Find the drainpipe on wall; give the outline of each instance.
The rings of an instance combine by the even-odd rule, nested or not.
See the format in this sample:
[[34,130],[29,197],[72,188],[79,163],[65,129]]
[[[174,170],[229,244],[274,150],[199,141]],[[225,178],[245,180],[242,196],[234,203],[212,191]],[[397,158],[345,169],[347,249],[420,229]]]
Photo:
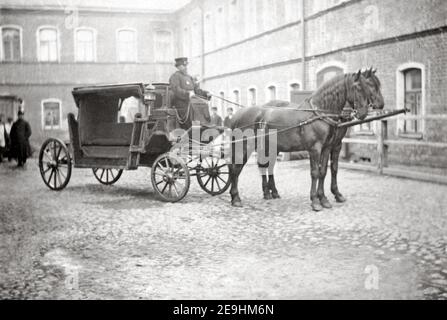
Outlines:
[[306,82],[306,63],[305,59],[306,55],[306,47],[305,30],[306,32],[305,23],[305,0],[301,0],[300,21],[301,19],[301,45],[302,69],[301,80],[302,86],[302,90],[306,90],[307,89]]
[[201,83],[203,86],[205,75],[205,21],[204,4],[205,0],[200,1],[201,19],[201,79],[202,83]]

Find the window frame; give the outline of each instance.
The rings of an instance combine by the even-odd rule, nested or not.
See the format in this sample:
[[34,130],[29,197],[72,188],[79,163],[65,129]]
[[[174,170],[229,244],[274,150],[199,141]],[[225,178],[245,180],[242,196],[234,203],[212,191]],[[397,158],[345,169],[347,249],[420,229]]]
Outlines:
[[[252,85],[247,88],[247,107],[256,106],[258,103],[258,91],[259,93],[257,86],[253,85]],[[255,94],[255,104],[250,104],[251,94],[251,90],[254,90]]]
[[[131,27],[123,27],[116,30],[115,38],[116,38],[115,42],[116,46],[116,59],[117,63],[128,64],[134,63],[138,63],[138,33],[136,29]],[[135,55],[133,60],[129,61],[130,60],[122,61],[120,59],[119,33],[123,31],[131,31],[134,33],[135,37],[134,45],[135,47]]]
[[[219,102],[218,113],[220,108],[220,114],[221,116],[225,114],[226,106],[226,102],[224,100],[220,99],[219,99],[220,101]],[[225,90],[221,89],[220,91],[219,89],[219,94],[218,94],[220,98],[226,99],[227,98]]]
[[[61,45],[59,28],[57,26],[49,25],[43,25],[38,27],[36,33],[37,51],[36,53],[38,62],[43,63],[60,63],[61,61]],[[44,29],[52,29],[56,31],[56,45],[57,49],[56,51],[57,55],[57,59],[55,60],[42,60],[40,56],[40,32]]]
[[[420,116],[422,117],[426,116],[426,68],[423,63],[415,62],[408,62],[398,66],[396,70],[396,108],[401,109],[405,108],[405,72],[414,69],[419,69],[421,72],[421,112]],[[396,123],[396,135],[403,138],[416,139],[423,139],[426,133],[426,122],[424,119],[418,120],[420,127],[419,132],[412,133],[410,132],[402,132],[405,120],[398,119]],[[406,120],[409,121],[414,121],[412,120]]]
[[[172,30],[168,29],[155,29],[154,32],[154,62],[158,63],[171,62],[172,59],[174,59],[175,52],[174,43],[174,33]],[[162,60],[156,59],[158,58],[157,54],[157,50],[158,36],[160,32],[168,32],[170,35],[170,48],[172,56],[173,57],[167,57],[166,59]]]
[[[62,130],[63,127],[62,124],[63,115],[62,117],[63,112],[62,105],[62,100],[61,100],[57,98],[50,98],[46,99],[41,100],[41,114],[42,128],[44,131],[53,130]],[[55,127],[47,127],[45,124],[45,103],[58,103],[59,105],[59,126]]]
[[[242,105],[242,96],[241,91],[239,87],[235,87],[231,89],[231,99],[234,99],[232,101],[240,105]],[[235,97],[235,92],[238,92],[238,101],[234,101],[236,100]],[[234,110],[236,108],[234,107],[241,108],[240,106],[233,106],[232,106]]]
[[[274,82],[269,82],[265,87],[265,103],[268,103],[272,101],[279,100],[280,100],[279,95],[279,86],[278,84]],[[270,89],[271,87],[275,87],[275,99],[266,100],[268,99],[266,98],[270,98]]]
[[[90,27],[86,27],[82,26],[84,27],[79,27],[75,28],[73,33],[74,49],[74,61],[78,63],[88,63],[97,62],[97,30],[94,28]],[[78,60],[77,57],[77,48],[78,44],[77,41],[77,37],[76,35],[78,31],[81,31],[84,30],[92,31],[93,35],[93,59],[92,61]]]
[[[21,26],[12,24],[7,24],[5,25],[1,25],[0,28],[1,41],[0,42],[0,62],[18,62],[23,60],[23,29]],[[17,60],[5,60],[4,50],[3,45],[3,29],[7,29],[6,28],[16,29],[19,31],[20,45],[20,58]]]
[[190,28],[190,53],[189,57],[198,57],[200,56],[202,51],[201,38],[199,37],[195,37],[192,35],[196,34],[200,34],[200,31],[199,33],[201,27],[198,21],[194,20],[191,25]]
[[301,91],[303,91],[303,87],[302,86],[301,81],[300,81],[296,79],[293,79],[287,82],[287,92],[288,94],[287,101],[291,101],[291,96],[292,90],[291,86],[294,84],[298,84],[300,88],[298,89]]
[[226,39],[225,35],[226,23],[226,11],[223,5],[219,6],[216,10],[215,33],[216,40],[215,41],[216,46],[214,47],[219,48],[225,46],[227,42]]
[[215,47],[215,32],[216,28],[215,23],[213,20],[213,15],[212,11],[207,11],[204,15],[204,27],[205,45],[204,52],[208,52],[214,49]]

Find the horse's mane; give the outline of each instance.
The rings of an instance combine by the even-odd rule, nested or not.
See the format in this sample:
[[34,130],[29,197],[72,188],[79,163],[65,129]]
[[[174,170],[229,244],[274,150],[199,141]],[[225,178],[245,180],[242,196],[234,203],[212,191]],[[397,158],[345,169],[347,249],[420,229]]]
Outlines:
[[347,97],[347,88],[352,84],[353,80],[353,74],[341,74],[325,82],[312,94],[311,98],[313,103],[318,109],[330,111],[335,112],[339,112],[341,107],[342,109],[346,103]]
[[272,100],[262,106],[265,107],[286,107],[290,105],[291,103],[289,101],[281,100]]

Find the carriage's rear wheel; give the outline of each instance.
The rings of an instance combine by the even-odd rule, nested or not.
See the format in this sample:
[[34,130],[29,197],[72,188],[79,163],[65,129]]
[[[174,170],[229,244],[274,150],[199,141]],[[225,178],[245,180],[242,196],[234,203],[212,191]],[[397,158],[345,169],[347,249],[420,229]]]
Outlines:
[[199,184],[202,189],[209,194],[213,196],[220,195],[227,191],[231,184],[229,166],[225,160],[217,157],[209,156],[201,159],[199,166],[196,168],[197,178]]
[[39,157],[39,165],[41,177],[46,185],[52,190],[59,191],[65,188],[69,182],[71,176],[72,166],[72,160],[67,146],[59,139],[50,138],[44,142],[40,150]]
[[180,201],[185,197],[189,190],[190,184],[190,178],[189,169],[183,160],[176,156],[169,154],[163,154],[156,159],[152,166],[151,175],[151,179],[153,187],[157,195],[161,200],[174,203]]
[[120,169],[112,169],[94,168],[92,170],[96,178],[101,184],[108,185],[112,185],[116,183],[120,178],[124,170]]

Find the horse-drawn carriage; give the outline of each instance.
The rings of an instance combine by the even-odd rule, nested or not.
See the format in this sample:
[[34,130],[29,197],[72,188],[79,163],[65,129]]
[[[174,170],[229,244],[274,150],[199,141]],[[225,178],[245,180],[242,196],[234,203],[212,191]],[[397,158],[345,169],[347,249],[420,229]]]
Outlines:
[[[78,109],[78,115],[68,114],[68,123],[70,138],[69,146],[59,139],[51,138],[43,143],[39,156],[40,173],[44,182],[50,189],[58,191],[64,189],[70,181],[73,168],[91,168],[96,179],[104,185],[112,185],[119,180],[124,170],[135,170],[139,167],[150,167],[152,187],[159,198],[165,201],[174,202],[182,200],[189,191],[191,177],[196,176],[200,187],[209,194],[216,195],[224,193],[230,185],[229,168],[225,160],[214,153],[193,153],[190,146],[182,144],[180,138],[170,134],[175,130],[179,115],[170,105],[170,90],[168,84],[158,84],[148,85],[137,83],[133,84],[82,87],[74,89],[72,93]],[[208,104],[203,100],[198,99],[194,110],[201,110],[199,117],[203,124],[209,117]],[[127,120],[121,109],[129,100],[133,101],[134,114]]]

